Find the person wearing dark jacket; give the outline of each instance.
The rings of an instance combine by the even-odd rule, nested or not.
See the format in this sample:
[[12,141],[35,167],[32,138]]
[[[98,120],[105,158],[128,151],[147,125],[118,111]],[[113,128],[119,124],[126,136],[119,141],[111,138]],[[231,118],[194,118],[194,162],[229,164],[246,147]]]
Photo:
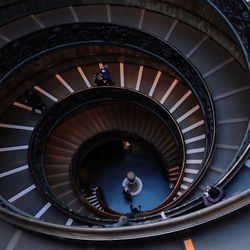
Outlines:
[[112,82],[109,69],[108,65],[105,65],[101,68],[100,73],[102,74],[103,80],[107,85],[112,85]]
[[104,65],[100,70],[100,72],[97,72],[95,75],[94,79],[97,86],[108,86],[113,84],[111,78],[109,69],[108,65]]
[[130,210],[132,215],[135,215],[141,212],[141,205],[138,206],[138,208],[131,204],[130,206]]
[[210,206],[217,203],[218,202],[224,199],[225,195],[225,193],[223,189],[219,187],[208,186],[204,193],[203,198],[203,199],[205,206]]
[[108,84],[104,83],[102,74],[99,72],[97,74],[96,72],[94,79],[97,86],[105,86]]
[[132,201],[132,196],[129,189],[125,188],[124,188],[122,192],[124,196],[125,199],[130,202]]
[[26,103],[32,107],[32,111],[40,110],[43,113],[46,109],[47,108],[46,106],[39,95],[34,91],[31,89],[30,89],[26,91],[24,95],[25,99],[25,103]]

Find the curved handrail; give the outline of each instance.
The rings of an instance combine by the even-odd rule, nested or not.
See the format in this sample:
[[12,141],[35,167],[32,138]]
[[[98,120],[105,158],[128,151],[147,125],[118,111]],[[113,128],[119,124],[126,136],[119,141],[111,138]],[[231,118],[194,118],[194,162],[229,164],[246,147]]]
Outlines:
[[[40,57],[56,50],[71,47],[77,47],[90,44],[99,44],[97,45],[109,44],[120,47],[129,48],[142,52],[161,62],[166,65],[181,77],[184,81],[192,90],[200,105],[207,128],[211,131],[206,138],[213,145],[215,120],[214,119],[215,115],[212,98],[202,78],[195,67],[187,60],[172,46],[164,41],[147,34],[143,32],[122,26],[106,24],[80,23],[76,25],[67,25],[57,26],[32,33],[17,40],[21,44],[18,48],[13,50],[13,44],[11,43],[2,48],[3,54],[2,59],[6,64],[0,73],[1,77],[0,84],[8,79],[15,74],[23,67],[32,61]],[[16,60],[12,61],[9,60],[10,55],[15,56]],[[34,44],[38,44],[38,46],[30,46],[27,50],[27,44]],[[53,43],[50,41],[53,35]],[[102,35],[105,31],[105,36]],[[23,49],[25,45],[25,50]]]
[[244,0],[235,0],[231,1],[225,0],[207,0],[207,1],[217,13],[221,16],[228,27],[230,28],[234,35],[238,43],[244,54],[245,60],[248,67],[248,71],[250,71],[250,46],[248,37],[250,33],[250,22],[249,24],[250,16],[250,8]]
[[[249,157],[250,153],[250,120],[249,122],[247,132],[244,138],[240,149],[238,153],[235,157],[226,174],[217,182],[216,186],[220,186],[225,187],[235,175],[241,168]],[[195,199],[182,205],[182,206],[177,207],[165,212],[167,216],[171,216],[182,213],[198,206],[202,203],[202,196],[200,196]]]
[[133,226],[129,226],[113,228],[85,228],[70,226],[57,225],[33,219],[27,218],[6,210],[0,207],[0,217],[6,221],[24,229],[27,230],[40,233],[47,235],[54,236],[62,238],[78,240],[94,241],[127,240],[144,238],[169,234],[193,228],[200,225],[208,223],[240,209],[250,204],[250,188],[240,194],[230,198],[231,199],[224,200],[214,205],[186,215],[184,215],[171,219],[153,222],[149,224],[145,224]]
[[[109,101],[126,100],[151,111],[157,117],[169,128],[178,146],[182,149],[181,151],[183,155],[183,161],[182,168],[180,172],[179,179],[182,179],[185,165],[185,151],[184,140],[178,124],[169,112],[162,106],[160,106],[158,102],[142,93],[136,91],[118,87],[100,87],[96,88],[92,88],[79,91],[66,97],[52,107],[44,116],[37,127],[33,130],[32,137],[30,142],[29,159],[30,170],[36,183],[43,192],[50,200],[53,204],[70,216],[74,217],[77,216],[76,214],[58,200],[51,189],[47,181],[43,166],[44,162],[44,154],[47,141],[54,128],[70,114],[71,114],[82,108],[85,108],[90,105],[95,105],[102,102]],[[175,187],[167,197],[165,202],[175,194],[177,188],[180,184],[180,182],[176,182]],[[78,219],[82,220],[78,215]],[[101,211],[97,212],[101,214]],[[101,218],[100,220],[97,222],[101,222]],[[116,217],[115,215],[111,215]]]
[[109,212],[110,213],[115,213],[120,214],[119,218],[121,215],[121,213],[118,213],[111,209],[107,204],[104,197],[103,190],[101,188],[97,187],[96,191],[96,195],[99,202],[101,206],[104,210],[105,211]]
[[[223,182],[223,179],[227,178],[225,176],[222,180]],[[232,173],[231,171],[230,173]]]
[[[245,162],[249,157],[250,153],[250,122],[249,120],[248,128],[248,132],[245,136],[238,154],[236,156],[228,170],[228,172],[217,182],[216,186],[220,186],[225,187],[235,175],[241,168]],[[202,199],[202,195],[195,199],[183,204],[183,205],[164,211],[166,216],[169,217],[174,217],[187,212],[196,208],[199,208],[203,202]],[[151,215],[153,216],[148,216],[147,219],[155,219],[160,217],[160,215]]]
[[[102,221],[102,217],[105,216],[107,222],[109,222],[112,220],[113,220],[120,219],[118,218],[122,215],[117,212],[114,211],[107,206],[105,202],[103,197],[102,197],[100,188],[96,187],[96,196],[99,203],[103,209],[104,210],[100,210],[87,201],[87,199],[84,195],[80,194],[79,190],[76,190],[75,186],[74,188],[77,195],[82,204],[88,208],[97,215],[101,216],[101,220],[104,224],[105,222],[106,221]],[[72,214],[71,216],[73,217]],[[110,221],[108,221],[109,219]]]
[[[43,41],[38,41],[41,46],[36,46],[33,59],[30,56],[28,60],[33,60],[40,54],[52,52],[53,50],[70,46],[78,46],[90,43],[90,41],[95,44],[107,44],[108,42],[114,46],[123,46],[127,48],[132,48],[138,51],[142,51],[147,54],[169,66],[174,71],[182,77],[192,90],[200,105],[203,114],[206,127],[208,132],[206,138],[206,159],[200,172],[197,176],[195,181],[191,184],[190,189],[181,196],[183,198],[194,188],[194,184],[201,176],[201,172],[207,169],[214,148],[215,128],[215,114],[211,96],[205,84],[197,70],[170,45],[163,41],[155,38],[145,33],[121,26],[116,25],[96,24],[79,24],[75,25],[65,25],[54,28],[50,28],[37,32],[33,33],[29,36],[25,36],[20,41],[22,47],[24,42],[26,48],[27,44],[26,39],[29,39],[30,44],[33,38],[38,43],[37,34],[43,34],[44,37]],[[54,41],[57,46],[49,45],[45,42],[46,38],[49,44],[50,34],[55,34],[55,29],[57,29],[56,36],[54,37]],[[68,36],[69,32],[73,36],[77,33],[76,40],[73,42],[68,40]],[[24,65],[22,61],[15,69],[13,72]],[[105,39],[101,32],[99,30],[105,30]],[[10,54],[10,47],[8,44],[6,48]],[[22,54],[20,58],[28,56]],[[18,49],[15,53],[19,53]],[[42,48],[45,51],[41,52]]]
[[[101,143],[105,141],[111,140],[115,138],[125,138],[132,141],[137,141],[137,143],[142,144],[146,147],[150,147],[151,150],[155,152],[156,156],[157,154],[160,159],[161,155],[157,151],[157,147],[152,149],[150,144],[147,145],[146,141],[143,140],[147,139],[146,135],[144,139],[141,139],[140,136],[133,133],[129,132],[114,130],[110,130],[105,132],[100,133],[94,136],[90,139],[86,141],[79,147],[77,153],[76,151],[74,155],[71,164],[71,175],[72,183],[76,193],[80,194],[79,190],[81,190],[80,185],[77,180],[79,175],[78,173],[80,164],[83,160],[88,154],[96,145]],[[164,200],[156,207],[150,210],[143,212],[143,216],[146,216],[150,214],[157,213],[163,209],[165,204],[169,202],[168,201],[172,199],[180,185],[182,180],[185,166],[185,157],[186,159],[185,153],[181,154],[184,150],[183,140],[180,145],[174,145],[179,148],[180,154],[178,157],[180,158],[180,168],[178,174],[178,178],[174,186],[174,187]],[[122,215],[122,213],[113,210],[109,208],[105,203],[103,207],[105,212],[111,212],[112,216]],[[103,214],[103,212],[95,209],[98,214]],[[163,164],[167,165],[167,163],[162,159]],[[168,134],[171,136],[171,133]],[[145,101],[145,105],[147,104]],[[86,202],[83,203],[86,204]]]
[[[90,2],[87,0],[74,0],[74,2],[64,0],[63,2],[59,1],[50,5],[51,0],[43,0],[47,4],[42,4],[38,2],[35,6],[30,3],[33,1],[26,1],[27,10],[19,11],[20,7],[19,2],[21,5],[23,1],[19,0],[18,1],[12,0],[12,4],[2,4],[0,8],[0,14],[2,13],[1,25],[4,25],[10,22],[15,21],[31,14],[35,14],[40,13],[44,11],[51,11],[55,9],[67,7],[68,5],[76,7],[80,5],[95,5],[106,4],[124,6],[128,6],[138,8],[146,8],[147,10],[157,12],[161,14],[176,18],[208,35],[218,42],[220,45],[225,46],[228,51],[229,51],[243,64],[241,56],[238,52],[234,43],[230,40],[220,31],[212,27],[217,25],[216,18],[218,14],[213,19],[213,8],[206,8],[207,15],[199,14],[200,5],[197,6],[197,2],[204,3],[201,1],[195,1],[194,0],[195,4],[191,3],[185,4],[178,3],[173,5],[173,1],[169,0],[163,0],[153,1],[157,4],[146,4],[142,1],[138,1],[122,0],[119,1],[115,0],[109,0],[103,1],[93,0]],[[6,15],[9,11],[12,15]],[[205,23],[205,25],[200,25],[201,23]],[[225,0],[225,6],[227,3]],[[192,6],[191,8],[188,6]]]

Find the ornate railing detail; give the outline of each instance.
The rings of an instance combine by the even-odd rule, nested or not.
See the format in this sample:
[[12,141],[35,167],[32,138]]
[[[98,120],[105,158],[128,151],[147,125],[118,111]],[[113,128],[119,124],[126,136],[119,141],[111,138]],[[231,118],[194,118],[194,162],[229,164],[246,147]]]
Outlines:
[[214,110],[210,95],[201,77],[194,67],[177,51],[165,42],[142,32],[116,25],[102,24],[85,23],[83,24],[73,24],[65,25],[44,29],[25,36],[3,47],[0,57],[0,77],[3,81],[9,73],[15,74],[17,69],[38,57],[45,55],[61,48],[90,44],[109,44],[114,46],[134,48],[135,50],[142,51],[157,58],[160,61],[168,65],[179,75],[180,75],[193,91],[199,103],[204,116],[207,130],[208,153],[210,150],[209,146],[213,145],[215,129]]
[[[147,135],[143,138],[131,132],[127,132],[119,130],[111,130],[102,132],[95,135],[82,144],[74,154],[72,158],[71,167],[70,172],[71,170],[71,181],[75,191],[80,195],[81,193],[81,185],[79,179],[79,174],[80,168],[83,164],[84,160],[91,151],[98,145],[104,142],[115,140],[113,139],[127,140],[131,142],[135,142],[137,145],[141,145],[144,148],[148,148],[160,159],[162,159],[163,164],[166,168],[168,166],[168,162],[162,158],[160,149],[150,144],[147,140]],[[178,155],[175,159],[179,161],[180,168],[178,175],[178,179],[173,190],[166,197],[162,203],[162,206],[166,205],[172,199],[179,187],[181,183],[184,171],[183,166],[184,168],[185,164],[183,164],[185,155],[183,151],[183,145],[177,145],[182,142],[180,140],[175,138]],[[103,207],[105,212],[108,212],[112,214],[119,214],[111,209],[103,202],[102,208]],[[178,137],[179,130],[174,132],[170,131],[171,136]],[[165,127],[166,131],[169,128]],[[164,171],[167,169],[165,168],[162,170]],[[99,201],[102,201],[101,197]],[[145,216],[146,212],[143,216]],[[154,118],[157,119],[157,117]]]
[[247,58],[248,58],[248,65],[250,62],[250,9],[248,5],[242,0],[209,0],[209,2],[216,6],[218,9],[225,17],[231,25],[235,30],[236,33],[240,39],[245,49],[245,53]]

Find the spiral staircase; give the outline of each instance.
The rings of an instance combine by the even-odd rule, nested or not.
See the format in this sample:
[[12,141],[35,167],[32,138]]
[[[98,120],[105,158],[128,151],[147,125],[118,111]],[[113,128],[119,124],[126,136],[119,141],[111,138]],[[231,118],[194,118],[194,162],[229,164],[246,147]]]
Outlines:
[[[0,164],[0,230],[1,234],[0,249],[187,249],[249,249],[250,161],[249,128],[250,64],[250,14],[249,5],[242,0],[232,1],[215,0],[199,1],[152,0],[148,1],[78,0],[53,1],[10,0],[0,3],[0,58]],[[136,168],[143,184],[142,191],[134,201],[142,205],[142,212],[127,219],[128,205],[120,196],[122,179],[126,174],[128,164],[130,169],[138,161],[143,166]],[[207,185],[214,185],[224,188],[226,195],[224,200],[210,207],[205,208],[201,197]],[[109,67],[113,85],[98,87],[93,77],[106,63]],[[46,111],[35,109],[26,101],[25,92],[31,88],[47,107]],[[132,146],[131,152],[124,152],[123,142],[129,142]],[[105,163],[108,154],[110,164]]]

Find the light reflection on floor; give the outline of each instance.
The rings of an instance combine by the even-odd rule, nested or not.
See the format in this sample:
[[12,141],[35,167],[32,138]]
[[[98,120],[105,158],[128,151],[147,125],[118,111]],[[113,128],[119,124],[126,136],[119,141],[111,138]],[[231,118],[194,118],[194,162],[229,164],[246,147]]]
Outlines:
[[[164,176],[159,162],[155,158],[151,156],[149,152],[145,152],[142,154],[136,154],[124,153],[123,155],[113,156],[112,159],[98,162],[98,159],[96,162],[96,166],[92,166],[92,171],[95,171],[95,185],[103,189],[105,199],[110,208],[117,211],[126,213],[130,211],[130,203],[136,206],[141,205],[142,211],[151,209],[160,204],[166,197],[170,191],[169,184]],[[122,182],[126,176],[127,172],[132,170],[142,180],[143,186],[142,191],[136,196],[134,196],[131,203],[126,201],[122,193]]]

